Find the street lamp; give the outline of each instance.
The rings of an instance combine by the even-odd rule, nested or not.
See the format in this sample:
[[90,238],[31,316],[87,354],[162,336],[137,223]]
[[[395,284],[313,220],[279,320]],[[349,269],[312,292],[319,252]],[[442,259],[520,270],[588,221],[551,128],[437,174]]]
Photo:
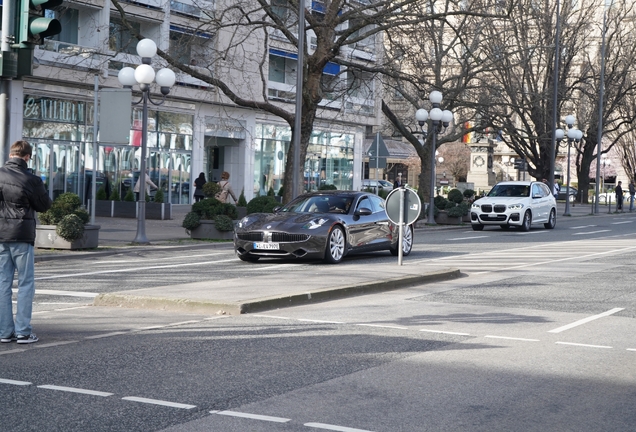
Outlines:
[[[432,133],[432,147],[430,152],[431,156],[430,168],[431,170],[430,183],[430,197],[428,217],[428,224],[435,225],[434,214],[434,200],[436,180],[435,168],[436,160],[437,135],[444,132],[453,119],[453,113],[448,110],[441,110],[439,107],[443,97],[441,92],[437,91],[432,91],[428,97],[433,107],[429,112],[424,109],[417,109],[415,116],[422,130],[421,132],[425,138],[430,133]],[[432,125],[430,128],[424,129],[424,125],[430,117]]]
[[[157,49],[156,43],[150,39],[143,39],[137,43],[137,52],[143,61],[137,68],[125,67],[119,71],[118,78],[123,87],[132,89],[133,85],[138,84],[142,93],[141,99],[133,104],[137,105],[142,104],[142,133],[140,175],[139,180],[140,190],[138,200],[139,205],[137,231],[133,243],[138,244],[149,244],[145,231],[145,202],[146,180],[146,160],[148,117],[148,101],[156,106],[162,105],[176,80],[175,74],[171,69],[163,68],[156,72],[150,65],[152,58],[156,55]],[[153,101],[150,97],[150,85],[154,81],[159,85],[163,98],[160,102]]]
[[[575,118],[572,114],[565,117],[565,122],[568,128],[567,135],[567,143],[568,147],[567,156],[566,199],[564,216],[571,216],[570,211],[570,166],[571,148],[571,144],[573,141],[578,142],[582,139],[582,131],[574,127]],[[561,129],[557,129],[556,134],[557,140],[560,141],[564,136],[564,131]]]

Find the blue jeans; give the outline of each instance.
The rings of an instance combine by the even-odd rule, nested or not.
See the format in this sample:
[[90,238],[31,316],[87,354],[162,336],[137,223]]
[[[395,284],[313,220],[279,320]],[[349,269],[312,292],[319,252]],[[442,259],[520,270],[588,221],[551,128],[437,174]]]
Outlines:
[[[7,242],[0,244],[0,337],[8,337],[13,333],[28,336],[31,332],[32,304],[35,290],[34,275],[34,246],[24,242]],[[12,303],[12,287],[16,268],[18,272],[17,312],[14,323]]]

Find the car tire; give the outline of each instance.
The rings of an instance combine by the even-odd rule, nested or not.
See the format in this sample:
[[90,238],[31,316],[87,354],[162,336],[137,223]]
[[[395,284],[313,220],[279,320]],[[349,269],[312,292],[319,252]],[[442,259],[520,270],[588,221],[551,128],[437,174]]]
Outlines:
[[339,226],[335,226],[330,232],[327,239],[325,250],[324,261],[331,264],[336,264],[341,262],[344,256],[346,243],[345,237],[343,229]]
[[484,225],[480,224],[472,224],[472,229],[475,231],[482,231],[484,229]]
[[239,259],[245,262],[257,262],[260,258],[261,257],[254,256],[247,254],[243,254],[245,255],[238,255]]
[[554,229],[556,225],[556,210],[553,208],[550,213],[549,218],[547,223],[544,223],[544,227],[547,229]]
[[[402,248],[403,256],[408,256],[412,250],[413,240],[413,230],[412,226],[406,226],[404,232],[403,237]],[[391,247],[390,250],[391,254],[398,257],[399,251],[396,244],[396,247]]]
[[504,230],[506,230],[510,229],[510,225],[508,224],[504,224],[500,225],[500,228]]
[[532,221],[532,217],[530,211],[526,211],[524,215],[522,223],[520,227],[519,226],[520,230],[526,232],[530,230],[531,225]]

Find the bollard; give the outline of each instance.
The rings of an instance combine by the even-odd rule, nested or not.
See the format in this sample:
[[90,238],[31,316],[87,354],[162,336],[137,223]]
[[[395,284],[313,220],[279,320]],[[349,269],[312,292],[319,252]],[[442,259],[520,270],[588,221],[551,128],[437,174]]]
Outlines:
[[611,214],[611,197],[608,192],[606,195],[607,199],[606,200],[608,203],[608,213]]

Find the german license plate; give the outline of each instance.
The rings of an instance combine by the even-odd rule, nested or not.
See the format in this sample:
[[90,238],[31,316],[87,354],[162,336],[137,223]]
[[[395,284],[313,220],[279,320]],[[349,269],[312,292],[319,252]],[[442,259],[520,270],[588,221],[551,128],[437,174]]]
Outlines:
[[254,249],[267,250],[279,250],[279,243],[254,243]]

